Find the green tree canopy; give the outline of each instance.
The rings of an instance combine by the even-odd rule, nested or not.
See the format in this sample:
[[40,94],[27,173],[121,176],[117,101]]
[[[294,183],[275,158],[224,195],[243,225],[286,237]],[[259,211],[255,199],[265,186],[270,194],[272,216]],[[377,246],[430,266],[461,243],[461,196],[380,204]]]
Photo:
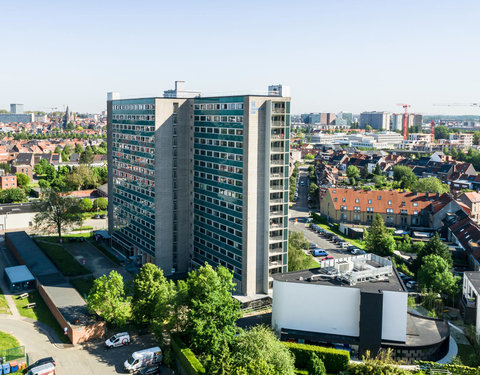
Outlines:
[[133,290],[132,311],[134,319],[138,322],[150,322],[157,317],[156,314],[157,304],[162,303],[169,302],[172,297],[173,283],[168,281],[164,276],[162,269],[151,263],[147,263],[142,266],[139,273],[135,277],[133,281]]
[[54,150],[54,153],[60,154],[62,153],[62,149],[58,146],[56,146]]
[[309,153],[305,155],[304,159],[307,160],[313,160],[315,156],[313,154]]
[[75,153],[80,154],[83,152],[83,148],[81,144],[79,143],[78,142],[75,146]]
[[323,361],[319,358],[317,354],[313,352],[310,357],[309,361],[308,372],[309,370],[309,375],[327,375],[327,374]]
[[415,189],[419,192],[427,193],[428,192],[435,193],[439,193],[441,194],[450,192],[450,188],[448,184],[443,184],[438,178],[432,177],[423,178],[419,179],[414,185],[414,189]]
[[423,258],[429,255],[435,255],[439,256],[446,261],[450,269],[453,265],[452,257],[447,245],[442,242],[437,232],[435,235],[418,251],[417,256],[413,264],[415,269],[419,270],[423,263]]
[[434,131],[435,139],[448,139],[449,137],[449,133],[448,128],[444,125],[439,125],[435,127]]
[[19,188],[11,188],[0,191],[0,201],[3,203],[10,203],[23,202],[26,198],[26,196],[25,191]]
[[82,212],[76,198],[69,197],[53,190],[48,190],[43,192],[42,200],[34,203],[34,209],[37,213],[34,218],[34,222],[37,230],[48,229],[54,226],[56,229],[60,239],[62,238],[62,233],[65,229],[74,225],[80,225],[82,222]]
[[234,341],[232,348],[232,366],[235,368],[243,368],[248,369],[250,364],[257,362],[265,361],[266,368],[260,374],[295,375],[294,357],[290,351],[281,343],[270,328],[263,326],[256,326],[240,334]]
[[23,187],[27,186],[30,182],[30,178],[26,175],[22,173],[16,173],[17,181],[17,185]]
[[395,249],[396,245],[393,236],[384,225],[384,222],[380,214],[376,214],[374,219],[370,227],[366,233],[365,241],[365,245],[366,250],[375,254],[382,256],[388,256],[392,255]]
[[442,258],[441,256],[432,254],[423,257],[422,264],[418,272],[417,278],[421,286],[436,293],[447,294],[451,294],[455,291],[459,278],[454,276],[450,271],[450,267],[447,261]]
[[84,151],[80,154],[80,157],[79,162],[82,164],[90,164],[92,163],[94,159],[94,155],[93,151],[91,147],[87,146]]
[[412,188],[416,182],[417,178],[413,172],[409,167],[405,166],[395,166],[393,169],[393,176],[394,180],[399,182],[401,188],[408,189]]
[[80,209],[84,212],[90,211],[92,209],[93,205],[92,201],[88,198],[84,198],[79,201],[79,205]]
[[225,342],[230,343],[238,330],[236,324],[237,320],[241,315],[239,302],[232,298],[231,293],[236,286],[232,281],[233,276],[225,267],[219,266],[216,271],[207,263],[203,266],[190,272],[185,284],[185,291],[186,322],[183,330],[193,349],[199,353],[209,354],[218,352],[221,345]]
[[354,165],[350,165],[346,170],[346,173],[349,179],[358,179],[358,178],[360,175],[359,169],[355,166]]
[[93,205],[95,209],[106,210],[108,205],[108,201],[106,198],[102,197],[95,199]]
[[304,250],[309,248],[309,242],[305,237],[303,232],[289,231],[288,248],[288,272],[296,271],[310,268],[310,258],[304,252]]
[[7,174],[11,172],[11,165],[5,162],[1,162],[3,163],[0,163],[0,169],[3,169]]
[[104,275],[94,280],[93,286],[87,297],[87,305],[90,311],[97,313],[99,316],[107,322],[120,326],[124,326],[130,318],[131,314],[130,298],[125,295],[123,276],[113,269],[108,276]]
[[80,165],[73,169],[66,175],[65,179],[68,186],[73,190],[86,189],[90,188],[94,188],[98,186],[98,178],[94,171],[86,165]]

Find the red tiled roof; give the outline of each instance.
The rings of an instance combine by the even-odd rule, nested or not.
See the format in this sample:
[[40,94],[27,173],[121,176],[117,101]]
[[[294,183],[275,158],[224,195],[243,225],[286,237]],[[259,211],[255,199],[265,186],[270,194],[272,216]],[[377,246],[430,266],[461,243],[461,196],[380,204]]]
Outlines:
[[463,194],[472,202],[475,202],[480,201],[480,194],[476,192],[467,192]]
[[[371,190],[372,191],[357,190],[345,188],[329,188],[328,191],[332,198],[336,210],[340,210],[342,206],[347,206],[347,211],[353,211],[355,206],[360,206],[361,212],[366,212],[368,207],[373,207],[373,212],[378,213],[386,213],[386,208],[392,208],[394,214],[399,214],[401,210],[407,210],[407,214],[413,214],[413,211],[420,211],[428,207],[432,202],[424,193],[402,192],[394,190],[390,191],[383,190],[379,191]],[[442,199],[444,198],[442,194]]]

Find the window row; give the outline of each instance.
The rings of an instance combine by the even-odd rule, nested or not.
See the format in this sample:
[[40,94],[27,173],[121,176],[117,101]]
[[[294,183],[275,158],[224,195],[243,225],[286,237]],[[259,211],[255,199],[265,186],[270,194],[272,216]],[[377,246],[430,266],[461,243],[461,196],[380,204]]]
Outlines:
[[243,160],[243,156],[238,154],[221,152],[203,150],[195,149],[195,155],[207,156],[208,157],[220,158],[226,160],[232,160],[241,162]]
[[119,124],[113,123],[112,125],[112,129],[115,136],[115,131],[130,130],[135,131],[154,132],[156,127],[152,126],[134,124]]
[[133,145],[124,143],[115,143],[117,142],[113,143],[113,147],[117,147],[119,149],[123,149],[131,151],[136,151],[146,153],[151,153],[153,156],[154,152],[155,152],[153,147],[149,147]]
[[208,103],[204,104],[195,104],[195,110],[238,110],[243,109],[243,103]]
[[243,142],[226,141],[222,140],[213,139],[205,138],[195,138],[194,141],[197,144],[202,144],[216,146],[223,147],[238,148],[243,149]]
[[213,175],[209,173],[207,173],[195,171],[194,175],[197,177],[225,184],[228,184],[233,186],[242,187],[244,183],[240,180],[229,178],[223,176]]
[[114,179],[116,180],[115,184],[121,184],[122,179],[124,179],[127,181],[134,181],[147,187],[150,186],[154,187],[155,186],[155,182],[154,181],[144,177],[141,177],[128,173],[116,171],[116,174],[114,171]]
[[194,121],[199,122],[221,122],[242,123],[243,121],[243,116],[230,116],[208,115],[195,115],[194,117]]
[[234,211],[241,213],[242,211],[242,206],[229,202],[224,201],[204,195],[203,194],[195,193],[195,199],[201,200],[214,205],[228,209]]
[[243,130],[241,129],[232,128],[212,127],[207,127],[195,126],[194,128],[194,132],[199,133],[209,133],[214,134],[231,135],[235,135],[239,136],[243,135]]
[[217,228],[218,229],[226,233],[237,236],[237,237],[242,238],[242,232],[231,227],[217,222],[202,216],[196,215],[195,214],[195,218],[196,222],[201,222],[211,227]]
[[[132,154],[128,154],[117,152],[116,151],[115,156],[118,158],[129,161],[128,164],[133,164],[147,166],[149,165],[154,166],[155,164],[155,160],[150,158],[139,156]],[[116,168],[123,168],[126,163],[118,161],[119,160],[114,159],[112,165]]]
[[225,248],[221,247],[195,235],[194,237],[194,241],[201,244],[210,249],[211,249],[216,252],[226,256],[231,259],[241,263],[243,261],[242,260],[241,256],[235,254],[230,251],[226,250]]
[[115,175],[119,177],[125,177],[121,174],[124,172],[133,172],[140,173],[144,176],[155,176],[155,171],[152,169],[141,167],[135,165],[122,163],[124,166],[120,168],[124,170],[116,169],[114,169],[114,175]]
[[225,171],[227,172],[241,174],[243,173],[243,169],[239,167],[236,167],[228,165],[209,162],[201,161],[196,159],[194,163],[196,167],[197,166],[204,167],[221,171]]
[[199,212],[203,212],[210,215],[221,218],[222,219],[238,225],[242,225],[242,219],[238,218],[235,217],[231,215],[227,215],[225,212],[212,209],[198,204],[194,204],[194,209],[198,211]]
[[132,115],[120,114],[118,115],[112,115],[112,119],[115,120],[128,120],[147,121],[153,121],[155,120],[155,116],[153,115]]
[[121,133],[117,133],[113,132],[113,136],[114,142],[131,141],[152,143],[154,142],[154,137],[152,136],[144,136],[129,134]]
[[[194,229],[196,233],[199,233],[209,237],[217,241],[219,241],[223,243],[236,249],[241,251],[242,247],[242,244],[238,242],[234,241],[216,233],[204,228],[197,225],[196,224]],[[200,243],[205,244],[205,240],[199,237]],[[204,240],[204,243],[200,242]]]
[[119,105],[114,105],[112,106],[114,110],[150,110],[155,108],[155,105],[153,104],[123,104]]
[[[228,268],[231,271],[241,276],[243,271],[239,268],[235,267],[232,265],[205,251],[201,249],[194,249],[195,253],[207,259],[212,261],[218,265],[219,264],[224,267]],[[195,259],[198,263],[202,264],[205,262],[201,259],[199,259],[195,258]],[[235,275],[234,278],[235,280]]]
[[141,238],[132,233],[124,228],[122,228],[121,231],[124,235],[128,237],[138,244],[139,244],[151,251],[154,252],[155,248],[154,243],[153,245]]

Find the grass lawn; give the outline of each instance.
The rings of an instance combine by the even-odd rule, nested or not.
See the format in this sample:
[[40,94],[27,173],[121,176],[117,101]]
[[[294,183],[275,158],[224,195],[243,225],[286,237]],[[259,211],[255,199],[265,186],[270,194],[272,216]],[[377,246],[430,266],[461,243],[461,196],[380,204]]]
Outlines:
[[100,210],[98,211],[86,212],[82,214],[82,218],[85,219],[92,218],[96,215],[106,215],[108,214],[107,210]]
[[[0,290],[0,314],[11,314],[7,303],[4,295],[1,289]],[[1,339],[0,342],[1,344]]]
[[[53,329],[57,334],[60,340],[65,343],[69,343],[68,337],[65,336],[63,330],[58,323],[50,311],[38,292],[39,291],[33,291],[35,292],[30,292],[28,297],[24,299],[14,299],[15,303],[20,314],[24,317],[39,321],[47,325]],[[30,309],[24,308],[27,304],[33,302],[37,303],[35,307]]]
[[319,268],[320,266],[320,264],[316,261],[312,255],[308,255],[304,254],[309,258],[309,268]]
[[64,275],[69,276],[74,276],[85,275],[90,273],[84,266],[77,262],[77,260],[69,253],[65,249],[62,244],[49,243],[38,241],[37,242],[38,245],[53,262]]
[[85,227],[81,227],[73,229],[73,231],[80,231],[93,230],[93,227],[91,226],[83,226]]
[[2,350],[14,348],[20,346],[20,345],[17,339],[13,336],[4,332],[0,331],[0,351]]
[[100,243],[99,243],[93,239],[89,241],[93,246],[94,246],[108,258],[117,265],[121,265],[121,263],[119,259],[113,254],[109,251]]
[[88,276],[86,277],[73,279],[70,281],[71,283],[77,290],[84,299],[85,299],[93,285],[94,277],[92,276]]

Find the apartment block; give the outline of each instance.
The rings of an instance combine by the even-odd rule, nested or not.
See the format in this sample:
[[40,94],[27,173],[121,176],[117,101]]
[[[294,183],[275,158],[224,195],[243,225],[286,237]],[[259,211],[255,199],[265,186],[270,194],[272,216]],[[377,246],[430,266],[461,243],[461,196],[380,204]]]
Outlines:
[[112,208],[109,212],[109,227],[113,248],[141,263],[152,262],[161,267],[167,275],[182,273],[207,262],[214,266],[221,265],[232,271],[239,293],[246,295],[269,293],[273,282],[272,274],[287,271],[290,98],[277,95],[254,96],[244,95],[209,97],[174,97],[187,90],[177,83],[176,89],[164,92],[168,97],[108,100],[109,188]]
[[360,115],[360,128],[365,128],[369,124],[373,129],[380,130],[390,130],[390,113],[386,112],[377,112],[362,112]]

